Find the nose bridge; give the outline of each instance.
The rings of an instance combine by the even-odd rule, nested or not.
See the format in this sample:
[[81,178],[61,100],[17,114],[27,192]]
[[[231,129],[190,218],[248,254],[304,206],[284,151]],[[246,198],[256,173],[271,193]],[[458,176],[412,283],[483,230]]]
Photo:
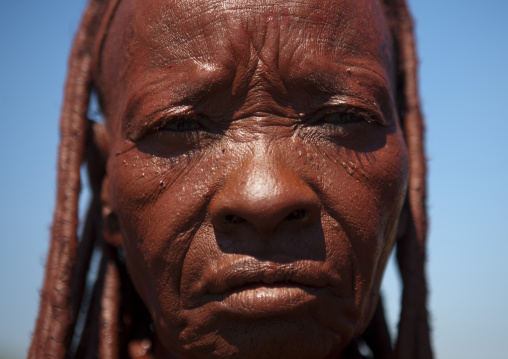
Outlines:
[[280,160],[281,150],[264,145],[256,147],[253,152],[243,158],[239,167],[227,177],[225,184],[212,199],[209,209],[213,224],[217,229],[226,232],[234,231],[243,226],[251,227],[260,234],[266,235],[274,231],[281,226],[285,226],[289,228],[302,228],[310,225],[318,218],[320,209],[317,195],[298,175],[296,171],[287,167],[284,162]]

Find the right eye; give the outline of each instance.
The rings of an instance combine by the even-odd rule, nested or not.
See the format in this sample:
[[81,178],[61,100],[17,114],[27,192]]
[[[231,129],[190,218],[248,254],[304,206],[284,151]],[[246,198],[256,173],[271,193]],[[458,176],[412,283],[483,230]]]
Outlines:
[[183,132],[197,131],[203,128],[199,123],[197,123],[195,119],[186,117],[176,117],[178,118],[171,119],[158,129],[160,131]]
[[213,130],[213,124],[205,117],[200,115],[186,114],[184,115],[162,116],[158,119],[158,123],[154,124],[148,131],[137,143],[140,150],[161,157],[177,157],[182,155],[201,151],[211,145],[219,138]]

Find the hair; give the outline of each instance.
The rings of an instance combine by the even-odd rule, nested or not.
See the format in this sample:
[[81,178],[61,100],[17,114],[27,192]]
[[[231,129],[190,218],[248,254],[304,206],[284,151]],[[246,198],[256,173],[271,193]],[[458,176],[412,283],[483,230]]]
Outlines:
[[[76,36],[70,57],[60,124],[60,138],[58,164],[57,195],[49,253],[46,264],[38,317],[28,358],[152,358],[150,344],[152,339],[151,318],[132,285],[120,250],[104,240],[102,233],[101,199],[100,194],[105,171],[105,161],[98,142],[100,127],[87,119],[91,94],[95,89],[94,76],[97,72],[98,60],[108,28],[120,0],[90,0]],[[408,193],[403,212],[408,214],[406,231],[396,242],[396,257],[402,281],[401,311],[396,342],[392,343],[386,322],[381,297],[374,315],[366,331],[346,348],[345,358],[362,358],[359,347],[366,344],[376,359],[432,359],[427,307],[427,289],[425,271],[427,226],[426,203],[426,163],[424,149],[424,123],[420,108],[417,71],[418,63],[416,54],[413,21],[405,0],[379,0],[383,6],[393,38],[396,57],[398,111],[409,155],[409,182]],[[85,162],[91,186],[91,202],[80,236],[78,236],[78,208],[81,185],[80,169]],[[94,257],[101,258],[99,267],[94,274]]]

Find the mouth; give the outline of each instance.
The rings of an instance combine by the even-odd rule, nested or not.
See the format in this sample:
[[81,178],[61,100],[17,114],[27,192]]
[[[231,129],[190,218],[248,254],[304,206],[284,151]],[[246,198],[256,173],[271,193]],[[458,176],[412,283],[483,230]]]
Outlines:
[[316,288],[290,283],[274,283],[270,284],[258,283],[236,287],[232,290],[226,293],[224,297],[220,302],[225,306],[231,309],[236,313],[244,313],[253,317],[260,317],[278,315],[302,310],[316,300]]
[[292,263],[284,264],[269,262],[260,262],[253,258],[244,258],[219,266],[210,276],[205,277],[204,296],[209,301],[218,302],[226,310],[232,311],[237,314],[244,314],[249,316],[258,317],[288,313],[303,310],[313,302],[316,301],[316,297],[321,290],[325,290],[329,285],[318,265],[306,263]]

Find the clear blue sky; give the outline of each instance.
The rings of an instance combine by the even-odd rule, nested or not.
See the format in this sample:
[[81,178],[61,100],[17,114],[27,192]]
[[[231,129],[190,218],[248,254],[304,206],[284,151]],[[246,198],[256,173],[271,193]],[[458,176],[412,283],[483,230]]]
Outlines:
[[[416,25],[421,63],[420,76],[423,108],[427,118],[427,144],[430,173],[430,194],[429,205],[431,220],[429,267],[433,337],[437,357],[455,359],[508,358],[504,345],[508,331],[508,236],[505,225],[508,221],[508,138],[508,20],[508,2],[504,0],[477,1],[467,0],[411,0]],[[16,1],[2,0],[0,4],[0,98],[1,119],[0,162],[0,236],[2,243],[0,254],[0,359],[24,357],[35,317],[54,201],[56,167],[57,125],[69,47],[86,0]],[[389,316],[395,324],[398,310],[398,281],[391,267],[384,285],[389,301]]]

